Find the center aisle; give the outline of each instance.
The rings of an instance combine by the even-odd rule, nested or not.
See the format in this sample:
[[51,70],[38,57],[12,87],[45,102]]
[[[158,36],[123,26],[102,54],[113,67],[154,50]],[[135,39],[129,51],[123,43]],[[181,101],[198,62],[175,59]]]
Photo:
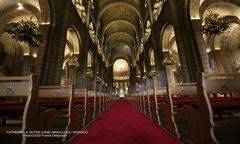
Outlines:
[[69,144],[180,144],[181,142],[176,138],[170,134],[165,130],[161,128],[154,122],[150,120],[142,113],[138,111],[135,107],[130,104],[125,100],[118,100],[115,104],[100,117],[94,122],[86,128],[87,134],[81,134],[75,137]]

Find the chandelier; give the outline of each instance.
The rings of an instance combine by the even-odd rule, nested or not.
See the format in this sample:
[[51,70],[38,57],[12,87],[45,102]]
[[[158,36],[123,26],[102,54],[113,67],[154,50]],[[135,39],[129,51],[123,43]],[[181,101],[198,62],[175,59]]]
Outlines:
[[34,47],[39,47],[39,44],[42,40],[42,34],[38,25],[31,20],[33,18],[30,18],[30,20],[24,19],[18,22],[13,22],[10,28],[6,30],[7,33],[11,35],[12,38],[20,42],[24,42],[28,45]]
[[219,35],[223,33],[229,28],[230,28],[231,25],[229,21],[225,20],[221,17],[220,17],[218,13],[215,13],[210,11],[203,20],[203,22],[201,30],[203,34],[210,35]]

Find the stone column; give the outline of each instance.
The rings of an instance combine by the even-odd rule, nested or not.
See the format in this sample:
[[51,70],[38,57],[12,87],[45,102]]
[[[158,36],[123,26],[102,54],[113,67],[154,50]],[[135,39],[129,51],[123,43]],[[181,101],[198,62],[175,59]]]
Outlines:
[[203,65],[204,72],[211,72],[211,69],[209,63],[209,57],[207,51],[208,45],[207,47],[206,41],[205,41],[202,33],[201,32],[201,28],[202,22],[199,18],[199,20],[191,20],[192,26],[194,30],[194,32],[198,46],[201,58],[201,61]]
[[188,5],[183,2],[184,1],[178,0],[179,1],[173,0],[168,0],[167,2],[171,18],[172,19],[169,19],[173,25],[179,54],[183,76],[183,81],[186,82],[192,82],[196,81],[196,74],[203,71],[203,68],[201,59],[199,51],[196,40],[190,20],[188,13]]

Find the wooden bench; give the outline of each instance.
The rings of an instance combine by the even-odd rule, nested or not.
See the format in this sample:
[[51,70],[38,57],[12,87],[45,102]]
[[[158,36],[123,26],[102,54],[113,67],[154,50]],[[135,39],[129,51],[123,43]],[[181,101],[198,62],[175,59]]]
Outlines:
[[108,108],[109,108],[116,102],[117,98],[113,93],[109,93],[108,96]]
[[129,95],[124,96],[128,98],[127,99],[130,103],[138,108],[139,108],[139,102],[138,93],[133,93]]
[[106,93],[104,91],[101,95],[102,99],[102,113],[106,111]]
[[87,119],[89,122],[95,119],[96,115],[96,92],[94,91],[87,91]]
[[197,103],[196,94],[197,96],[197,90],[196,83],[171,83],[169,84],[168,85],[168,96],[170,103],[169,101],[168,106],[171,111],[169,111],[168,115],[172,117],[172,119],[169,119],[175,134],[180,138],[186,141],[188,141],[190,133],[189,135],[190,128],[183,108],[183,105],[186,105],[194,103],[194,104]]
[[96,92],[96,96],[97,100],[96,107],[97,111],[96,112],[96,116],[100,116],[101,112],[102,105],[101,104],[102,101],[101,96],[101,92]]
[[[200,124],[199,126],[200,121],[199,120],[199,116],[195,110],[189,111],[190,108],[185,108],[190,106],[193,107],[198,108],[199,104],[199,101],[197,97],[198,92],[197,91],[197,84],[195,83],[177,83],[173,84],[169,84],[168,87],[168,94],[171,102],[168,103],[169,107],[172,107],[173,111],[171,115],[171,111],[170,111],[166,114],[170,116],[173,115],[174,117],[173,122],[171,123],[175,123],[176,129],[175,133],[178,133],[179,138],[183,138],[189,137],[189,135],[188,131],[189,127],[186,122],[182,122],[186,119],[187,117],[188,121],[192,128],[190,134],[191,132],[191,137],[194,139],[198,137],[193,130],[194,129],[199,129]],[[239,98],[233,97],[224,98],[220,97],[210,97],[209,100],[212,109],[214,113],[220,115],[223,110],[236,108],[240,106],[238,102],[234,102],[231,100],[236,100]],[[214,94],[208,92],[207,96],[209,97]],[[182,112],[182,107],[184,106],[185,115],[188,117],[184,116],[184,112]],[[192,120],[192,117],[194,117],[194,120]],[[195,140],[193,141],[197,141],[199,140]]]
[[112,106],[116,101],[118,99],[116,95],[112,94],[109,94],[108,97],[109,97],[108,100],[108,108]]
[[177,136],[178,138],[178,133],[176,125],[174,120],[173,115],[172,99],[170,99],[168,95],[169,95],[167,87],[158,87],[156,91],[157,104],[159,111],[158,113],[159,117],[160,124],[165,127],[171,132]]
[[162,108],[164,108],[165,103],[163,103],[167,101],[167,88],[165,87],[157,87],[157,89],[155,91],[156,99],[155,104],[156,102],[156,109],[157,109],[156,113],[158,121],[158,124],[161,125],[166,125],[164,124],[168,125],[167,122],[166,124],[162,118],[164,117],[164,112]]
[[[192,104],[189,106],[184,106],[185,111],[187,112],[192,131],[192,142],[201,144],[202,143],[219,143],[215,135],[214,127],[216,123],[214,120],[214,111],[219,110],[223,110],[240,109],[240,105],[239,101],[235,98],[227,97],[223,99],[215,97],[214,99],[208,97],[211,95],[216,95],[220,94],[227,95],[231,95],[234,93],[240,93],[240,74],[210,74],[200,73],[197,78],[197,98],[199,102],[196,104]],[[220,123],[223,125],[223,122]],[[237,136],[236,138],[239,140]]]
[[[66,131],[67,133],[65,134],[62,133],[62,140],[60,141],[65,141],[68,135],[67,134],[69,132],[77,130],[81,127],[79,116],[80,114],[80,106],[76,103],[75,96],[74,86],[72,85],[68,85],[66,86],[40,86],[39,89],[39,97],[41,101],[39,101],[39,105],[42,106],[50,108],[55,108],[57,111],[52,124],[51,130],[54,131]],[[61,124],[56,124],[59,123]]]
[[[126,94],[126,96],[125,96],[130,103],[132,103],[132,105],[136,106],[141,112],[141,93],[138,91],[134,92],[136,93]],[[110,100],[110,105],[111,105],[113,101],[115,96],[112,94],[110,96],[109,94]]]
[[143,103],[142,94],[141,90],[138,92],[137,93],[138,97],[139,101],[138,99],[139,103],[139,110],[143,112]]
[[[40,134],[40,132],[45,131],[49,131],[51,122],[54,114],[55,109],[48,109],[45,107],[38,106],[39,92],[38,88],[39,84],[38,75],[31,75],[28,77],[0,77],[0,92],[1,102],[6,104],[1,104],[0,108],[2,110],[0,115],[8,118],[11,114],[10,111],[18,111],[14,115],[21,120],[21,125],[18,130],[22,132],[21,140],[23,144],[27,144],[34,143],[38,144],[42,143],[43,144],[48,142],[48,137],[40,137],[29,134],[28,132],[37,132],[36,135]],[[4,109],[5,106],[9,106],[6,109]],[[14,138],[18,135],[14,134]],[[15,140],[10,138],[7,140]],[[5,113],[4,110],[7,110]]]
[[144,90],[142,93],[143,102],[143,106],[144,112],[146,115],[149,115],[150,111],[149,112],[150,108],[149,110],[150,104],[148,100],[148,97],[147,90]]
[[80,107],[79,109],[79,113],[77,115],[81,121],[80,120],[79,124],[80,122],[83,129],[85,127],[85,123],[87,112],[87,90],[85,89],[75,89],[75,104],[76,104]]

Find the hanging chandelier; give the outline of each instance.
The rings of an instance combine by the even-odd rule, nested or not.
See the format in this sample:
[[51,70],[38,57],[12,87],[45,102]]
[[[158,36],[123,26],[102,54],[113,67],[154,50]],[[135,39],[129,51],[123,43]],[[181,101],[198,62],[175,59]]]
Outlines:
[[203,20],[203,22],[201,30],[202,33],[208,35],[219,35],[223,33],[229,28],[230,28],[231,25],[229,21],[225,20],[221,17],[220,17],[218,13],[215,13],[210,11]]
[[11,27],[6,30],[7,33],[11,35],[12,38],[20,42],[24,42],[28,45],[34,47],[39,47],[39,44],[42,40],[42,34],[38,25],[31,20],[33,18],[30,18],[30,20],[26,19],[22,19],[21,21],[15,22],[12,23]]

